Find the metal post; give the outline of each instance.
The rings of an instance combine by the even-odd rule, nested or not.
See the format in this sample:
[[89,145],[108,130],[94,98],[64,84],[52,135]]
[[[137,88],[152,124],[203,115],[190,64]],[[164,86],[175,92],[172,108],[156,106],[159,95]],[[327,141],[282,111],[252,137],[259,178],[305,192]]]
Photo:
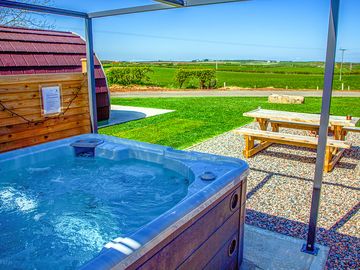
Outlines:
[[347,49],[340,49],[342,52],[341,64],[340,69],[340,75],[339,79],[341,82],[342,78],[342,73],[344,58],[344,54],[346,50]]
[[336,50],[337,32],[339,9],[339,4],[340,0],[331,0],[330,16],[328,32],[328,37],[325,69],[324,82],[324,87],[322,101],[320,125],[317,153],[315,173],[313,187],[309,227],[307,239],[307,243],[303,245],[302,251],[315,255],[317,254],[318,248],[315,247],[316,233],[319,206],[324,164],[326,146],[327,142],[330,109],[333,83]]
[[0,6],[14,9],[12,8],[23,10],[29,10],[27,11],[46,13],[59,15],[75,17],[85,18],[87,17],[87,13],[70,10],[51,7],[47,6],[26,3],[31,1],[27,1],[24,3],[16,1],[0,0]]
[[96,92],[95,77],[94,68],[95,70],[94,63],[93,38],[92,25],[92,19],[90,18],[86,18],[85,21],[86,48],[87,68],[89,96],[89,102],[91,119],[92,131],[94,133],[98,133],[97,118]]

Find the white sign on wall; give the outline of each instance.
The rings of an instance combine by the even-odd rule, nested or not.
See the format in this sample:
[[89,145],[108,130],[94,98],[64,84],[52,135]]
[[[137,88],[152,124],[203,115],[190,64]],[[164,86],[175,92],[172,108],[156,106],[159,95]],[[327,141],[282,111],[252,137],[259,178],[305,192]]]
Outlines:
[[44,115],[49,115],[61,113],[61,93],[60,86],[58,85],[56,86],[51,86],[41,87],[42,98],[43,112]]

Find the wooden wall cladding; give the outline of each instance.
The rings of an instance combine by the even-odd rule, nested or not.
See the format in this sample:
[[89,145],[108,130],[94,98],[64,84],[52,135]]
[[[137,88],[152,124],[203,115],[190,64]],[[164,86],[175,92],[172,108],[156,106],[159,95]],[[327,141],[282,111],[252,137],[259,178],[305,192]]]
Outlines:
[[[0,76],[0,152],[3,152],[37,144],[91,132],[91,128],[89,108],[87,80],[86,75],[79,73],[55,73],[53,74],[40,74],[18,75]],[[62,113],[56,116],[46,117],[41,114],[41,100],[40,85],[56,85],[61,84],[62,108]]]

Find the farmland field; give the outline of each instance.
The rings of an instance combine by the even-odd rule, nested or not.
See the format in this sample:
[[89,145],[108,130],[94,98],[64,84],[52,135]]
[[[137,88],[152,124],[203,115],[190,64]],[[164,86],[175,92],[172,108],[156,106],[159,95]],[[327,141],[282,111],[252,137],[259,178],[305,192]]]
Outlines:
[[[218,88],[225,87],[252,88],[304,89],[322,89],[323,83],[324,63],[320,62],[273,62],[251,61],[218,62],[217,64],[213,62],[155,62],[116,62],[102,61],[105,71],[114,66],[119,67],[130,67],[134,66],[141,67],[150,67],[152,72],[148,74],[149,80],[142,83],[143,85],[161,87],[169,89],[178,89],[179,85],[174,80],[176,70],[181,69],[216,69],[217,85]],[[360,90],[360,64],[356,64],[344,63],[342,71],[342,81],[339,80],[340,68],[340,63],[338,63],[335,70],[334,87],[335,90],[341,90],[342,86],[346,90]],[[198,82],[194,80],[190,80],[183,88],[192,89],[198,87]]]

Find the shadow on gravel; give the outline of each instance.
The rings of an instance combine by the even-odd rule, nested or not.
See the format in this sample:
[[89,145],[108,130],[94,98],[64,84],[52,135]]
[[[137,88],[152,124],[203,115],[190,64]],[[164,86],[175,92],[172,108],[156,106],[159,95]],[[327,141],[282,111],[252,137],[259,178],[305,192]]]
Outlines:
[[356,160],[360,160],[360,146],[352,146],[351,149],[347,149],[344,154],[344,156],[346,156],[348,158]]
[[[249,191],[247,195],[247,199],[248,199],[252,196],[259,190],[274,176],[279,176],[289,178],[293,178],[291,179],[309,182],[313,182],[313,179],[311,178],[300,177],[298,176],[288,174],[273,172],[268,170],[264,170],[251,167],[250,166],[251,171],[255,171],[268,174],[260,182],[257,186],[250,191]],[[345,188],[356,191],[360,191],[360,188],[350,186],[338,183],[323,181],[322,184],[325,185],[335,186]]]
[[[294,154],[290,153],[273,151],[268,149],[260,152],[258,155],[273,157],[290,160],[298,161],[304,163],[310,164],[314,164],[316,160],[316,158],[314,157],[310,157],[303,155]],[[298,148],[298,150],[308,150],[310,149],[302,148]]]
[[[299,147],[294,147],[282,145],[276,145],[277,147],[282,148],[283,152],[271,150],[271,148],[266,149],[258,153],[257,155],[272,157],[289,160],[296,161],[307,164],[315,164],[316,160],[316,157],[309,157],[304,154],[302,155],[291,153],[288,151],[295,150],[300,150],[305,152],[314,153],[316,154],[316,150],[307,148]],[[350,159],[360,160],[360,147],[353,147],[349,150],[345,151],[344,156]],[[336,165],[336,167],[352,170],[356,168],[357,164],[355,163],[344,162],[341,158],[340,160]]]

